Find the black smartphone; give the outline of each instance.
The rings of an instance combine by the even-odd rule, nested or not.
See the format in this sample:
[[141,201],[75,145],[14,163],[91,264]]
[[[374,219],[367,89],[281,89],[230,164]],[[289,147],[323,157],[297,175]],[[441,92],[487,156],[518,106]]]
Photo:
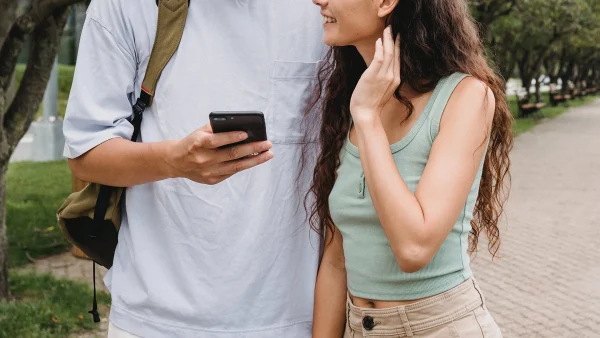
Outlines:
[[248,138],[242,141],[228,146],[261,141],[267,141],[266,125],[263,113],[259,111],[215,111],[210,113],[209,118],[213,133],[218,133],[236,131],[242,131],[248,133]]

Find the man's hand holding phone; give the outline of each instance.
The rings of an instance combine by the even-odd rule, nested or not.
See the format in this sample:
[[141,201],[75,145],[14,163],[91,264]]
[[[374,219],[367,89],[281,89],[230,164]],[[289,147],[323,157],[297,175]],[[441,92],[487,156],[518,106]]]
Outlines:
[[[229,147],[225,147],[243,141],[248,138],[247,132],[237,131],[214,133],[209,123],[180,140],[172,143],[171,150],[166,160],[173,171],[172,177],[183,177],[199,183],[213,185],[219,183],[237,173],[264,163],[273,158],[274,154],[270,151],[272,144],[268,141],[263,141],[239,144]],[[249,156],[256,153],[259,155]]]

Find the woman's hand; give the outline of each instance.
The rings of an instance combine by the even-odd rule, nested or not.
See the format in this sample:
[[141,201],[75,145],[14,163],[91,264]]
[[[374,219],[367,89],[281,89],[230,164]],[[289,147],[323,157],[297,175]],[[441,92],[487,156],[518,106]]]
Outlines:
[[377,40],[374,58],[368,68],[361,77],[353,93],[350,104],[350,110],[354,121],[358,122],[362,120],[370,120],[379,115],[388,101],[392,98],[395,91],[400,84],[401,80],[400,75],[400,41],[399,36],[395,43],[392,37],[391,30],[389,26],[384,30],[383,43],[381,38]]

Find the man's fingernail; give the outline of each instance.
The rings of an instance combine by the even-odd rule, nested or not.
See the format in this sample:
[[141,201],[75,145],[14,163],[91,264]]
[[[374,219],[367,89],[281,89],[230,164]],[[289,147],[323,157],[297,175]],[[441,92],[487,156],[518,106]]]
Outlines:
[[244,132],[240,133],[239,132],[238,138],[241,140],[243,140],[247,138],[247,134]]

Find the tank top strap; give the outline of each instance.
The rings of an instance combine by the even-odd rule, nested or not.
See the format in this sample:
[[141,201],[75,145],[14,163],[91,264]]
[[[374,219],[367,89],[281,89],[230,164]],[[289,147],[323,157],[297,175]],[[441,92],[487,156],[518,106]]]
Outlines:
[[456,72],[440,80],[439,84],[440,88],[431,108],[429,116],[430,124],[430,133],[432,142],[435,139],[438,133],[441,119],[444,110],[454,90],[462,80],[471,75]]

